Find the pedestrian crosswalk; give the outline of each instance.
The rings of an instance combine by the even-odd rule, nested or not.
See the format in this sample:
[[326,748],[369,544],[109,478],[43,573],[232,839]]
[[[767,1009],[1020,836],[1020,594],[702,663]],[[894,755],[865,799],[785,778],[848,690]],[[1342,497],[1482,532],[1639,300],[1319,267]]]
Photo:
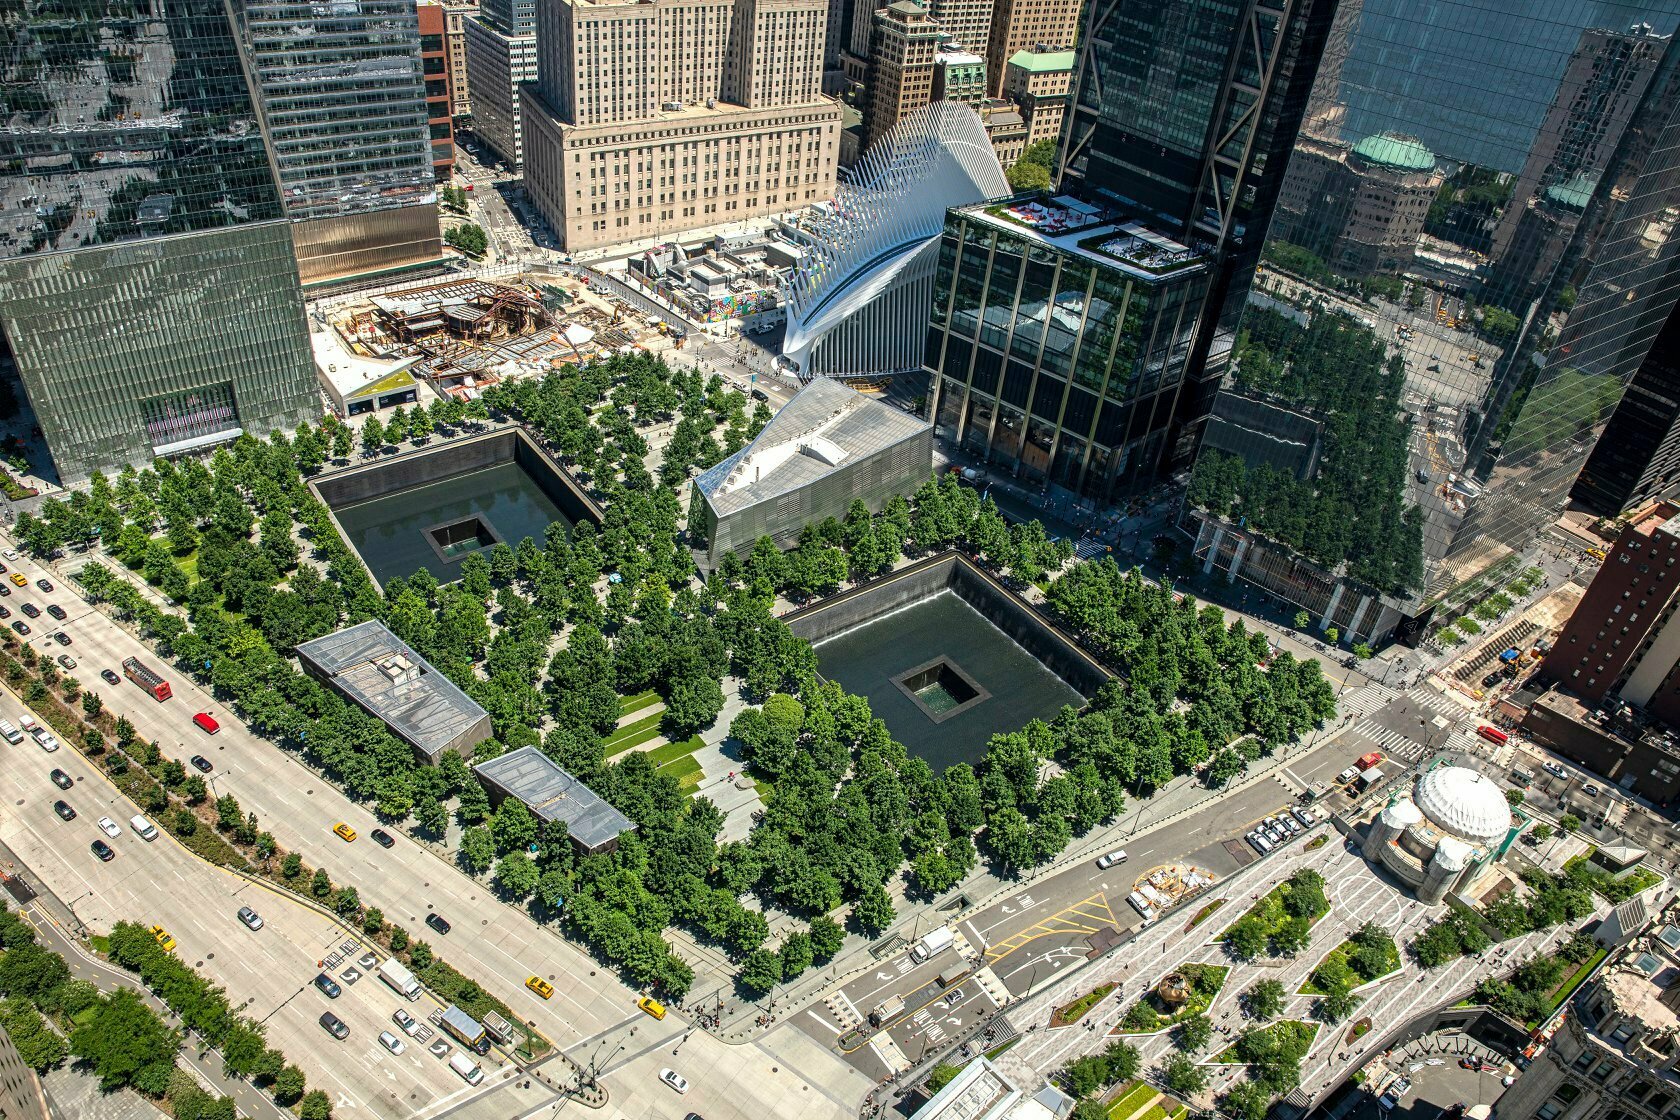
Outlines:
[[1075,545],[1075,556],[1082,560],[1089,560],[1103,555],[1109,551],[1109,546],[1099,539],[1091,537],[1081,537]]

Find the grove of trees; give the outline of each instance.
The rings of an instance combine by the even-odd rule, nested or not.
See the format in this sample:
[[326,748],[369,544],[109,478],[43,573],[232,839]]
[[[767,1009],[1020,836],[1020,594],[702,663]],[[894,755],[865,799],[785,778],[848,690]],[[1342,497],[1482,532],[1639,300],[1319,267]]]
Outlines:
[[[1106,561],[1068,566],[1072,550],[1035,523],[1014,526],[951,475],[872,515],[861,505],[811,527],[786,554],[765,540],[700,583],[679,518],[678,485],[748,441],[769,415],[720,383],[638,353],[491,388],[474,409],[449,401],[390,415],[367,454],[381,454],[394,429],[413,440],[475,427],[490,415],[523,423],[558,455],[606,512],[599,528],[586,521],[464,559],[457,582],[442,586],[426,570],[376,587],[304,480],[354,448],[338,422],[263,441],[246,436],[209,457],[126,471],[18,519],[19,538],[38,555],[100,542],[176,604],[166,610],[100,563],[83,568],[82,583],[263,734],[301,754],[389,821],[441,839],[452,807],[464,832],[459,859],[540,918],[557,921],[636,983],[681,997],[694,975],[666,938],[675,925],[730,955],[743,991],[756,996],[831,958],[843,942],[840,915],[865,936],[882,932],[897,916],[886,886],[907,871],[911,891],[932,896],[959,884],[983,855],[1006,874],[1047,861],[1140,794],[1197,769],[1219,782],[1334,712],[1332,693],[1315,663],[1268,655],[1265,639]],[[883,572],[899,559],[953,547],[1019,582],[1048,582],[1050,607],[1119,673],[1083,708],[992,737],[982,761],[937,773],[898,744],[864,699],[818,677],[814,652],[773,614],[779,599],[804,599]],[[384,622],[490,712],[495,732],[478,757],[534,744],[638,824],[613,852],[579,857],[565,837],[538,836],[535,821],[515,799],[494,811],[460,757],[423,767],[384,726],[298,670],[288,658],[296,644],[371,617]],[[634,750],[607,759],[602,739],[619,721],[619,696],[652,690],[665,702],[664,731],[675,739],[716,721],[728,677],[751,703],[730,725],[768,791],[763,814],[745,840],[718,843],[723,814]],[[769,945],[768,907],[805,919],[794,934]],[[647,465],[647,428],[675,424],[655,474]]]

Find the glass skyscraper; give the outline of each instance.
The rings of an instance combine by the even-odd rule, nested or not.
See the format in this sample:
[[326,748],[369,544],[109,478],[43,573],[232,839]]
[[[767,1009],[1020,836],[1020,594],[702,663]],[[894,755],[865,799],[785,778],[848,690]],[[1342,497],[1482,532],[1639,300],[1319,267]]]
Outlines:
[[291,221],[304,284],[372,271],[435,262],[441,255],[426,83],[447,91],[446,62],[441,55],[423,62],[414,0],[342,0],[332,3],[304,3],[297,0],[233,0],[256,88],[263,125],[273,152],[285,212]]
[[61,477],[67,481],[232,438],[244,430],[263,435],[319,414],[319,404],[290,235],[226,8],[205,0],[149,8],[98,0],[72,8],[24,0],[5,15],[0,49],[0,335],[23,383]]
[[[937,430],[1013,473],[1103,501],[1189,459],[1211,406],[1279,186],[1280,173],[1306,107],[1315,68],[1331,26],[1332,0],[1119,0],[1089,7],[1062,145],[1059,191],[1067,198],[953,213],[945,235],[932,330],[925,353]],[[1171,257],[1178,262],[1164,271],[1137,262]]]
[[1680,3],[1555,0],[1542,8],[1524,0],[1344,0],[1336,15],[1299,141],[1291,155],[1252,293],[1196,463],[1181,525],[1195,540],[1196,563],[1263,588],[1351,638],[1415,637],[1491,590],[1560,511],[1585,458],[1680,293],[1675,224],[1680,221]]

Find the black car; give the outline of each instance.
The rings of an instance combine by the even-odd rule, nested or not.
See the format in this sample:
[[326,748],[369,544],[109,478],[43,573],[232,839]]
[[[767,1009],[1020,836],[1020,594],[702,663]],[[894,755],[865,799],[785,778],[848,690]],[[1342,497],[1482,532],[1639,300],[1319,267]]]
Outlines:
[[54,590],[54,586],[51,582],[44,578],[40,578],[35,581],[36,586],[43,592],[50,593]]
[[53,806],[55,812],[63,821],[70,821],[75,819],[77,815],[76,811],[63,800],[56,800]]
[[67,646],[72,644],[72,639],[61,630],[55,632],[51,635],[53,640],[58,644],[62,646]]
[[11,614],[11,611],[3,605],[0,605],[0,619],[10,618]]
[[20,604],[19,610],[26,616],[30,618],[38,618],[41,612],[33,603],[25,602]]
[[450,930],[450,923],[435,912],[428,914],[424,920],[426,924],[440,934],[447,934]]
[[201,755],[194,755],[189,760],[192,765],[202,773],[210,773],[213,768],[212,764],[205,758]]
[[338,1017],[329,1011],[322,1014],[319,1019],[320,1025],[337,1040],[342,1040],[348,1037],[349,1032],[345,1023]]
[[115,854],[114,849],[103,840],[95,839],[90,846],[91,851],[102,861],[107,862],[111,861]]
[[101,678],[109,684],[114,686],[120,684],[120,678],[117,673],[108,669],[99,671]]
[[336,999],[341,995],[342,989],[330,976],[323,972],[318,974],[314,979],[313,983],[319,990],[329,998]]
[[20,635],[25,636],[29,635],[32,631],[28,624],[20,620],[14,620],[11,624],[11,628]]
[[382,829],[376,828],[370,832],[371,838],[382,847],[388,849],[394,846],[394,841],[392,837]]
[[0,597],[9,597],[12,595],[12,591],[10,587],[5,585],[0,585]]
[[67,614],[62,607],[55,604],[49,604],[46,609],[47,613],[56,620],[62,621],[67,618]]
[[65,772],[55,767],[50,773],[50,777],[55,785],[64,790],[70,790],[73,786],[73,779]]

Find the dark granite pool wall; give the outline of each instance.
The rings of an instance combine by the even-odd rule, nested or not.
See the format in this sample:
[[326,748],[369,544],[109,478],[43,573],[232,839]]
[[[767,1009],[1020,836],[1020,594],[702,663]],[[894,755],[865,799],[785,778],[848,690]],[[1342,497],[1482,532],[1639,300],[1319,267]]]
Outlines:
[[587,520],[599,527],[603,521],[602,511],[559,463],[540,446],[522,426],[509,426],[487,433],[402,453],[390,458],[359,465],[309,482],[310,490],[327,506],[335,528],[346,541],[349,537],[337,517],[337,509],[509,462],[515,462],[572,523]]
[[813,644],[949,588],[1043,664],[1087,698],[1112,675],[1044,617],[960,553],[947,552],[929,558],[888,577],[848,591],[788,615],[783,618],[795,635]]

